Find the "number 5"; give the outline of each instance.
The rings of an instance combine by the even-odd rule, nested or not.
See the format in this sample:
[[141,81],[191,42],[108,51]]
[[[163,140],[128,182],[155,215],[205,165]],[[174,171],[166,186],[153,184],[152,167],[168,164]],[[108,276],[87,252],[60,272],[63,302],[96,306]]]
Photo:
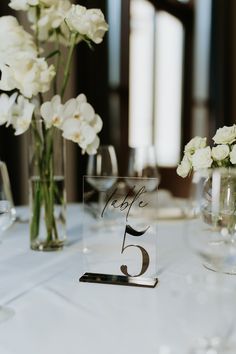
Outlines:
[[[142,257],[142,267],[140,273],[132,276],[133,277],[137,277],[140,276],[146,272],[149,266],[150,260],[149,262],[149,257],[148,253],[142,246],[134,245],[129,245],[125,246],[126,233],[127,234],[137,237],[141,236],[149,229],[149,225],[145,230],[141,231],[138,231],[134,229],[129,225],[126,225],[123,241],[122,247],[121,254],[123,254],[124,250],[131,247],[135,247],[139,249],[141,251]],[[125,275],[127,276],[131,276],[128,272],[127,267],[127,265],[122,265],[120,268],[121,272]]]

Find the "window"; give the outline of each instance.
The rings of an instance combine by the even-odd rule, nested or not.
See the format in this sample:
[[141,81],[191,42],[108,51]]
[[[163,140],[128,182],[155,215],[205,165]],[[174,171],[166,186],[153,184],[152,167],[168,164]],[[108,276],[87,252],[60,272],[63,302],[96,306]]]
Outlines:
[[129,88],[129,145],[133,147],[152,144],[153,110],[153,86],[154,82],[153,78],[154,58],[155,11],[153,7],[148,1],[142,0],[131,0],[130,19],[130,41]]
[[156,20],[156,59],[155,82],[155,106],[154,125],[155,129],[154,140],[157,150],[157,154],[158,164],[165,167],[176,166],[180,158],[181,142],[182,88],[183,48],[183,43],[184,33],[183,26],[179,20],[166,12],[162,11],[157,13]]
[[181,142],[181,119],[183,50],[184,29],[180,21],[166,12],[160,11],[156,14],[154,6],[150,4],[147,0],[131,0],[131,23],[130,46],[130,100],[129,123],[129,142],[130,146],[139,146],[143,145],[154,144],[157,150],[158,164],[161,166],[175,166],[179,163]]

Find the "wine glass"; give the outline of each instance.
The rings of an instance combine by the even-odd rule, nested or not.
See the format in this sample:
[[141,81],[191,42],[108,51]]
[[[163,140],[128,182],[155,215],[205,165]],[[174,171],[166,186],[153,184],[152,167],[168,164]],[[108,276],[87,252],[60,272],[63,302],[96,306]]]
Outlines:
[[99,213],[103,210],[104,198],[108,190],[113,186],[116,181],[116,178],[118,174],[118,168],[116,155],[114,147],[111,145],[101,145],[98,149],[96,155],[90,155],[88,159],[87,170],[87,175],[86,179],[89,184],[97,190],[99,194],[98,207]]
[[232,314],[234,313],[233,304],[233,290],[229,277],[224,276],[224,272],[231,275],[236,274],[236,169],[228,168],[218,168],[207,171],[197,172],[193,173],[191,193],[189,199],[187,227],[186,234],[188,246],[198,257],[203,265],[209,270],[213,270],[216,278],[216,284],[213,291],[209,291],[209,277],[205,276],[204,286],[207,293],[205,304],[209,304],[204,309],[203,327],[211,320],[205,318],[207,313],[214,302],[218,302],[215,311],[211,311],[212,315],[218,314],[212,322],[212,328],[205,329],[206,332],[198,343],[204,343],[204,345],[192,347],[189,353],[194,354],[200,353],[204,354],[213,353],[236,353],[236,348],[228,341],[233,328],[233,321]]
[[130,148],[129,152],[128,171],[128,177],[130,178],[125,181],[131,186],[134,182],[137,186],[138,178],[151,178],[145,185],[147,192],[152,192],[156,190],[160,182],[160,175],[157,166],[156,154],[154,146],[144,146],[140,147]]
[[[0,236],[2,236],[5,230],[7,230],[13,223],[15,219],[16,215],[15,208],[14,208],[12,196],[10,184],[8,173],[6,165],[3,161],[0,161]],[[7,307],[1,306],[0,307],[0,323],[8,319],[13,316],[14,312],[13,310]]]

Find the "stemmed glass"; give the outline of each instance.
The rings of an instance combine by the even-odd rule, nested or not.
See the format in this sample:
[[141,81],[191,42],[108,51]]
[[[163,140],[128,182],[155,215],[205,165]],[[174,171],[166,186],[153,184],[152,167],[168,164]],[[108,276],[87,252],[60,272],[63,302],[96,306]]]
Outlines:
[[155,147],[153,146],[145,146],[141,147],[130,148],[129,153],[128,170],[127,175],[132,178],[126,181],[131,181],[133,176],[135,182],[135,178],[152,178],[145,185],[147,192],[151,192],[155,190],[160,182],[160,175],[157,166]]
[[98,191],[99,195],[98,207],[99,213],[103,210],[104,198],[107,191],[112,187],[116,180],[118,173],[118,167],[116,155],[114,147],[111,145],[101,145],[98,149],[96,155],[90,155],[88,159],[87,170],[87,176],[86,181]]
[[[200,353],[203,354],[213,353],[220,354],[236,352],[236,348],[228,341],[233,328],[233,303],[228,299],[233,298],[232,284],[229,278],[222,273],[236,274],[236,169],[222,168],[201,172],[195,172],[193,176],[191,192],[188,207],[187,233],[186,233],[188,245],[201,261],[205,268],[213,270],[216,277],[216,283],[213,290],[208,294],[209,310],[213,303],[217,301],[217,308],[212,313],[218,315],[218,320],[211,325],[215,327],[220,323],[219,327],[215,329],[213,334],[213,329],[207,331],[199,342],[204,344],[199,347],[197,345],[191,349],[189,353],[194,354]],[[209,318],[204,317],[204,326],[208,322],[210,322]],[[205,289],[207,292],[207,276],[204,283]],[[204,315],[207,316],[207,308]]]
[[[2,161],[0,161],[0,236],[2,236],[5,230],[6,230],[11,226],[15,219],[16,215],[12,197],[10,183],[7,169],[6,164]],[[7,307],[1,306],[0,307],[0,322],[2,322],[8,319],[13,316],[14,312],[13,310]]]

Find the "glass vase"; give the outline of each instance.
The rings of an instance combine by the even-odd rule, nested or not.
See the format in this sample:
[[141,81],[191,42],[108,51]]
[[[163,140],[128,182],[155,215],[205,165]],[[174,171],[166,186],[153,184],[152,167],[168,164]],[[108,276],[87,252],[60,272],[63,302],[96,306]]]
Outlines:
[[195,252],[201,256],[204,266],[209,269],[218,272],[229,274],[236,274],[236,168],[217,168],[212,170],[201,172],[196,172],[192,183],[194,186],[192,190],[191,202],[194,209],[193,218],[188,224],[189,244]]
[[33,121],[30,132],[29,153],[29,169],[30,213],[30,245],[31,249],[41,251],[53,251],[62,249],[66,239],[66,203],[65,180],[64,170],[65,156],[65,148],[64,140],[59,129],[53,127],[46,129],[43,121],[39,119]]

